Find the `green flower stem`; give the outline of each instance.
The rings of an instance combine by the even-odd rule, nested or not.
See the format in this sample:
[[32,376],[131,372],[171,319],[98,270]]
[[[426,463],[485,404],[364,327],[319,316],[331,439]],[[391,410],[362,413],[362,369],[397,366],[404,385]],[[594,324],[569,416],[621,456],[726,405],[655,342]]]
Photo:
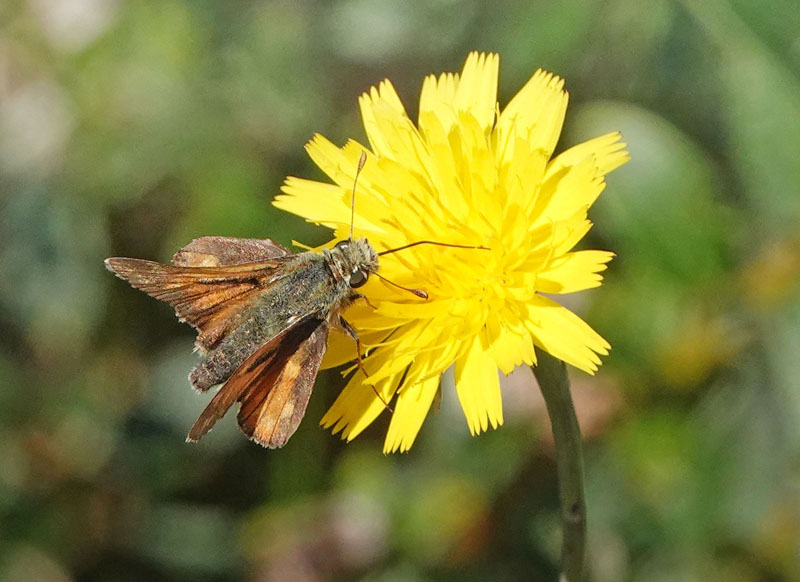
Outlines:
[[541,389],[552,426],[557,464],[563,531],[561,577],[561,582],[580,582],[583,578],[586,544],[586,511],[584,485],[584,471],[581,434],[570,392],[570,387],[565,364],[547,353],[536,349],[538,362],[533,370]]

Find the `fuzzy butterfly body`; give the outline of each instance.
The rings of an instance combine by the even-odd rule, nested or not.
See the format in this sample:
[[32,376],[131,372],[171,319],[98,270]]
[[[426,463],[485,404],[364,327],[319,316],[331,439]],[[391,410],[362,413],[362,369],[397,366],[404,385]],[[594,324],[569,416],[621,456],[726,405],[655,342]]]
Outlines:
[[330,326],[340,327],[358,343],[358,336],[340,314],[343,309],[361,296],[356,290],[378,269],[378,255],[366,239],[344,240],[329,250],[293,254],[269,240],[216,237],[203,237],[193,241],[175,254],[170,265],[138,259],[110,258],[105,261],[107,268],[136,288],[171,305],[179,318],[195,327],[198,332],[196,347],[204,356],[188,377],[198,391],[206,391],[216,385],[222,385],[189,432],[187,440],[198,441],[236,402],[240,404],[237,420],[242,432],[260,444],[271,448],[282,447],[295,431],[304,414],[325,350]]

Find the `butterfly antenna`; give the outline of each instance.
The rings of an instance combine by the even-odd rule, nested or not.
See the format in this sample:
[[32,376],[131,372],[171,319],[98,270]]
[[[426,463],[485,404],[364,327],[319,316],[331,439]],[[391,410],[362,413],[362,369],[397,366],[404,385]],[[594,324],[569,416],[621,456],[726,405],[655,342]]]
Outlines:
[[446,243],[435,241],[423,240],[425,241],[419,241],[402,246],[377,253],[380,256],[393,253],[416,246],[426,244],[456,248],[486,250],[490,250],[490,248],[488,247],[476,245],[465,245]]
[[[393,253],[419,245],[428,244],[439,246],[468,249],[491,250],[486,246],[464,245],[424,240],[426,241],[419,241],[402,246],[377,253],[380,256]],[[420,298],[427,300],[429,296],[424,290],[405,287],[398,284],[382,276],[377,272],[373,273],[382,280],[398,288],[411,293]]]
[[404,287],[390,280],[376,272],[372,273],[379,278],[387,283],[405,291],[409,292],[422,299],[427,300],[429,296],[424,290],[420,289]]
[[351,200],[351,217],[350,232],[349,239],[352,240],[354,232],[354,209],[356,190],[359,175],[363,168],[367,160],[367,155],[365,151],[362,151],[359,160],[355,176]]

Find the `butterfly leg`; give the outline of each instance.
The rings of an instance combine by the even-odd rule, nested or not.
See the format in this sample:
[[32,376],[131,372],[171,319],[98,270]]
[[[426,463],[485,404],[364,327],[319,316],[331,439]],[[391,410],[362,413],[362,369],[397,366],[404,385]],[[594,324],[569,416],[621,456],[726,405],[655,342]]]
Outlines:
[[[346,334],[356,342],[357,354],[357,365],[364,374],[366,378],[370,376],[364,367],[362,362],[360,338],[354,328],[341,316],[339,318],[339,324]],[[369,384],[376,396],[383,404],[386,409],[393,414],[393,410],[382,396],[378,392],[376,388],[373,384]]]
[[353,297],[353,301],[360,299],[364,300],[367,305],[373,309],[377,309],[377,307],[369,301],[369,300],[365,295],[358,293]]
[[363,365],[362,358],[362,352],[360,339],[354,328],[341,316],[339,318],[339,324],[341,328],[349,337],[355,341],[357,352],[357,364],[360,370],[364,373],[365,377],[370,377]]

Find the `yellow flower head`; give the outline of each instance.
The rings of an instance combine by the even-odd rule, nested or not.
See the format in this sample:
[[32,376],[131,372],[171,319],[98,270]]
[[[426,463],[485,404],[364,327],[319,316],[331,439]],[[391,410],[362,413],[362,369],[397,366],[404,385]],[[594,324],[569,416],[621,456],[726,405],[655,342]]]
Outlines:
[[[373,277],[362,290],[375,308],[358,301],[345,314],[369,351],[363,363],[371,376],[354,375],[321,422],[350,441],[369,425],[397,395],[384,449],[388,452],[409,450],[437,393],[442,372],[454,364],[457,393],[472,435],[504,422],[497,369],[507,374],[518,364],[535,364],[534,345],[591,374],[611,346],[581,319],[543,294],[569,293],[599,286],[611,252],[572,249],[591,227],[586,211],[605,187],[604,175],[629,160],[618,133],[606,134],[551,157],[561,131],[568,98],[561,79],[539,69],[501,113],[496,100],[499,56],[471,53],[461,73],[426,77],[422,88],[418,123],[415,127],[388,79],[361,96],[359,104],[370,148],[351,140],[341,149],[317,134],[306,147],[311,159],[335,182],[331,184],[289,177],[274,205],[336,230],[337,241],[348,237],[351,217],[351,192],[360,155],[367,150],[369,158],[358,180],[354,221],[355,237],[366,237],[379,252],[424,240],[486,247],[490,250],[422,245],[381,257],[379,274],[400,285],[423,289],[430,297],[425,301]],[[353,360],[353,341],[330,346],[329,362]]]

